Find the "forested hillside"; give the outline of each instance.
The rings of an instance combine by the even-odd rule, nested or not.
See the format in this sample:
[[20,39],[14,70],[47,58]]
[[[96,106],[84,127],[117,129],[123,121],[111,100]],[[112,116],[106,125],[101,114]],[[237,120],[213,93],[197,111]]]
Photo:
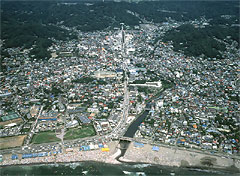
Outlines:
[[[184,50],[183,47],[188,47],[185,50],[186,54],[200,55],[203,51],[207,56],[212,57],[219,53],[216,51],[210,51],[208,47],[223,50],[224,46],[216,44],[212,39],[213,36],[224,38],[230,34],[235,41],[239,41],[239,27],[229,27],[233,24],[239,24],[239,5],[237,1],[229,2],[223,2],[219,1],[213,2],[193,2],[189,1],[185,2],[169,2],[163,1],[131,3],[125,2],[97,2],[89,1],[88,3],[84,2],[72,3],[63,3],[59,1],[41,1],[37,2],[29,1],[20,1],[18,2],[4,1],[1,4],[1,39],[4,40],[2,49],[13,47],[31,48],[34,44],[36,46],[31,52],[39,58],[49,58],[49,54],[46,49],[52,44],[52,38],[59,40],[64,40],[77,38],[76,34],[59,26],[63,25],[69,27],[75,27],[80,30],[85,32],[90,31],[103,30],[107,28],[119,27],[122,22],[131,27],[147,21],[157,23],[165,22],[166,18],[178,21],[185,21],[197,19],[203,16],[207,19],[211,19],[209,27],[204,29],[195,29],[190,26],[181,26],[178,32],[174,31],[170,31],[165,38],[165,40],[174,40],[174,45],[176,50]],[[222,18],[221,15],[231,15],[231,19]],[[227,29],[218,25],[225,25],[229,26]],[[2,52],[4,57],[8,54],[6,52]],[[184,43],[181,47],[178,43]]]
[[220,59],[222,58],[219,52],[220,51],[224,51],[226,46],[222,43],[218,42],[215,38],[223,40],[228,36],[232,39],[236,41],[239,41],[239,35],[237,35],[239,32],[239,27],[231,27],[227,28],[219,25],[208,26],[204,28],[196,28],[192,25],[188,24],[187,25],[183,25],[171,31],[170,31],[165,35],[164,40],[165,42],[169,41],[173,41],[173,46],[176,51],[180,50],[184,51],[185,54],[189,56],[198,56],[202,54],[204,54],[206,57],[215,58],[215,57]]

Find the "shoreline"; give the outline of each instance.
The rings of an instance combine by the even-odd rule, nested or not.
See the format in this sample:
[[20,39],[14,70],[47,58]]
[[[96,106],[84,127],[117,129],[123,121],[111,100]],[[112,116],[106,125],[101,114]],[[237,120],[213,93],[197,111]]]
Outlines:
[[[38,163],[20,164],[5,165],[1,165],[0,168],[5,168],[10,166],[15,167],[25,167],[42,166],[46,166],[50,165],[54,167],[55,164],[57,168],[57,165],[63,165],[78,164],[90,162],[95,163],[107,164],[112,165],[123,165],[125,164],[130,166],[141,165],[146,165],[160,167],[174,168],[190,170],[208,171],[213,172],[227,172],[232,174],[236,174],[240,173],[240,172],[235,170],[231,170],[231,168],[215,168],[200,166],[186,166],[188,167],[182,166],[177,166],[165,165],[155,164],[143,162],[122,162],[117,164],[115,163],[99,161],[91,160],[87,160],[83,161],[79,161],[61,162],[56,162],[58,163],[52,162]],[[217,171],[214,169],[218,169]]]
[[[121,165],[128,164],[126,165],[147,164],[159,166],[190,169],[197,169],[213,171],[217,169],[217,170],[229,172],[234,173],[240,173],[240,160],[234,161],[228,158],[222,158],[214,156],[210,158],[215,158],[215,164],[211,166],[201,165],[199,161],[207,155],[192,152],[179,150],[175,150],[164,147],[158,147],[161,149],[157,152],[152,150],[153,145],[145,144],[143,148],[138,148],[134,147],[133,142],[131,142],[124,156],[121,156],[117,162],[116,158],[119,154],[118,143],[117,141],[107,143],[110,149],[110,152],[102,152],[100,149],[88,151],[80,151],[76,147],[73,152],[62,153],[54,156],[49,156],[38,158],[25,159],[13,160],[5,161],[5,163],[0,163],[0,168],[3,168],[13,166],[25,166],[44,165],[48,165],[69,164],[76,163],[93,162],[109,164],[114,165]],[[182,155],[184,158],[180,159]],[[193,157],[191,156],[196,155]]]
[[181,167],[183,168],[204,169],[210,170],[215,169],[226,171],[232,171],[235,173],[240,173],[240,160],[238,159],[227,158],[223,158],[219,156],[210,155],[202,153],[197,153],[192,151],[182,150],[178,150],[161,146],[159,146],[159,151],[153,151],[152,149],[153,145],[148,144],[144,144],[144,146],[142,147],[134,147],[133,142],[131,142],[125,154],[120,160],[128,162],[136,162],[141,163],[141,161],[145,161],[144,163],[154,164],[166,166]]

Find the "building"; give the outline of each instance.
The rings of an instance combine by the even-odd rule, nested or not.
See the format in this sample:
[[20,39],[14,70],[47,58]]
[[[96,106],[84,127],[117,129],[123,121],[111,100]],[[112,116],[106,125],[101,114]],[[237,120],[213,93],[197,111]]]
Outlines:
[[59,118],[60,113],[56,112],[51,112],[42,114],[41,115],[38,119],[38,121],[57,121],[58,116]]
[[80,116],[78,117],[81,123],[84,124],[88,124],[92,121],[91,120],[87,118],[89,117],[84,116]]
[[94,73],[94,77],[99,78],[113,78],[117,76],[118,75],[114,72],[110,71],[97,71]]

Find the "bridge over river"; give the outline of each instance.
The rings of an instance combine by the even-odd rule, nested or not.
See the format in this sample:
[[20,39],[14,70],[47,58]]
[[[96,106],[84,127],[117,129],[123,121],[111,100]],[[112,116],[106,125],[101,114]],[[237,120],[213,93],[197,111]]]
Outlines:
[[130,143],[130,142],[134,141],[133,136],[134,138],[134,135],[138,129],[138,127],[146,117],[148,115],[149,111],[150,110],[146,110],[149,109],[151,105],[149,104],[147,104],[145,111],[130,125],[127,130],[123,137],[118,138],[120,139],[119,146],[118,148],[121,150],[121,154],[117,157],[116,158],[117,160],[121,162],[119,159],[120,157],[124,156],[125,153]]

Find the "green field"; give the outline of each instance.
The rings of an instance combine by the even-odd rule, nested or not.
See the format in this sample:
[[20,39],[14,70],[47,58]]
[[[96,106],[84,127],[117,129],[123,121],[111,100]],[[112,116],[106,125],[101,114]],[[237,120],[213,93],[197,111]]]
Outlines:
[[55,132],[51,132],[50,131],[46,132],[41,132],[37,134],[34,135],[32,141],[33,144],[47,143],[52,142],[60,141],[60,139],[56,137],[56,136]]
[[90,136],[94,136],[96,134],[95,131],[94,127],[91,125],[87,125],[89,126],[83,126],[81,129],[77,128],[69,129],[64,136],[64,140],[71,140],[79,138],[89,137]]

